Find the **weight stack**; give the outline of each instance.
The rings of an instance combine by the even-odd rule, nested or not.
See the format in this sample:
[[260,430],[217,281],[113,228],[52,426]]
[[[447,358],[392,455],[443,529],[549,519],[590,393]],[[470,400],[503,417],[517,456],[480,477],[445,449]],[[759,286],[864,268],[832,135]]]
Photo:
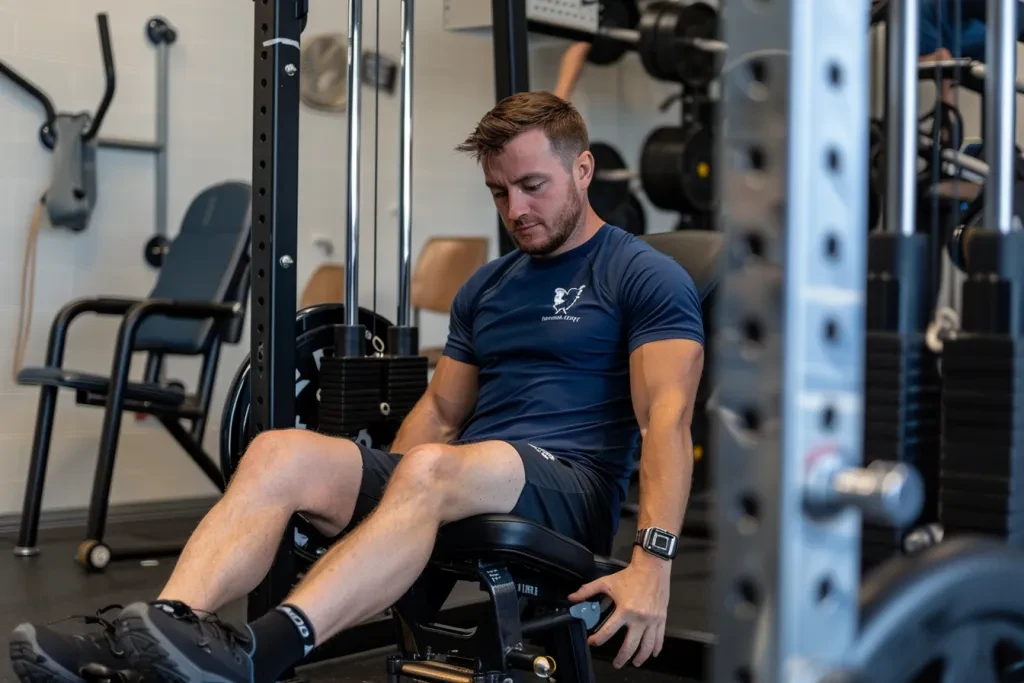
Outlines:
[[964,243],[963,261],[968,275],[963,287],[963,329],[943,346],[943,449],[940,476],[940,519],[946,536],[967,533],[993,535],[1016,545],[1024,544],[1024,510],[1020,495],[1024,488],[1024,304],[1024,233],[1014,231],[1005,236],[994,230],[977,229]]
[[897,461],[914,466],[923,478],[925,494],[921,515],[909,528],[901,528],[865,522],[863,528],[862,566],[865,571],[901,552],[905,534],[914,527],[935,521],[938,517],[940,397],[940,384],[935,355],[928,349],[922,335],[904,337],[895,333],[871,332],[867,335],[866,353],[865,422],[864,450],[866,464],[876,460]]
[[936,356],[927,348],[924,333],[928,316],[928,236],[880,233],[869,236],[867,330],[865,346],[864,465],[877,460],[900,462],[913,466],[923,477],[925,498],[920,517],[905,528],[865,521],[862,533],[862,572],[866,573],[881,563],[902,552],[904,536],[915,527],[935,521],[938,515],[940,398],[940,383]]
[[1022,453],[1024,390],[1024,346],[1020,339],[991,335],[969,335],[946,343],[943,355],[943,431],[940,503],[940,520],[947,536],[962,533],[993,535],[1015,544],[1024,544],[1024,457]]
[[355,439],[359,437],[361,431],[368,429],[383,419],[381,408],[383,395],[382,386],[385,359],[378,357],[324,357],[321,362],[320,377],[319,431],[327,435]]
[[382,430],[390,436],[389,442],[393,439],[403,421],[427,390],[428,360],[425,356],[394,356],[384,358],[382,380],[384,391],[384,401],[388,407]]

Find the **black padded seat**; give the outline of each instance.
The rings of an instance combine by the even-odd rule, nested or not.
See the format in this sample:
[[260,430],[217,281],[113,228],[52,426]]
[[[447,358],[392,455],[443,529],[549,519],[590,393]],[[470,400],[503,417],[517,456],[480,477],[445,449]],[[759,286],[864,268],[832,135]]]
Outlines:
[[440,529],[435,546],[433,560],[443,562],[480,559],[500,559],[514,566],[518,564],[536,570],[558,574],[562,578],[585,582],[616,572],[626,567],[627,563],[611,558],[596,556],[581,544],[535,522],[511,515],[492,514],[475,516],[446,525]]
[[[63,387],[106,396],[109,392],[110,378],[102,376],[54,367],[28,367],[18,373],[18,382],[23,385]],[[182,387],[146,383],[126,382],[124,396],[126,400],[145,402],[170,407],[180,406],[185,402],[186,394]]]
[[720,259],[724,243],[723,236],[720,232],[687,230],[645,235],[639,238],[655,249],[673,259],[686,270],[693,280],[703,301],[716,288],[719,278]]

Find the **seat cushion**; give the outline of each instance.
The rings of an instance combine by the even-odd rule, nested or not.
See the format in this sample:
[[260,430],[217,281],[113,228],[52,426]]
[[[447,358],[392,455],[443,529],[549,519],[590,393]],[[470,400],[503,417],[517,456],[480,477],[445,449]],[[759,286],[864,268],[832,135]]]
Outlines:
[[472,559],[498,560],[561,576],[568,580],[586,582],[622,569],[627,565],[616,559],[597,557],[581,544],[535,522],[511,515],[480,515],[449,524],[441,528],[435,545],[434,560],[444,562]]
[[[29,367],[20,371],[18,375],[19,384],[33,386],[47,386],[64,387],[96,394],[106,395],[109,390],[110,379],[106,377],[54,367]],[[125,396],[126,400],[143,401],[170,407],[181,405],[187,396],[181,387],[131,382],[126,384]]]

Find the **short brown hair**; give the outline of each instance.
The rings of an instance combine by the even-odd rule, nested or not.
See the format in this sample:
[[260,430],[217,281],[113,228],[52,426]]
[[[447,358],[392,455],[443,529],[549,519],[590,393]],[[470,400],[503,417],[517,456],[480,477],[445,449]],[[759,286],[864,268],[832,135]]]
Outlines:
[[505,145],[520,134],[535,128],[542,129],[549,141],[553,152],[562,159],[567,168],[571,168],[573,162],[589,145],[588,131],[582,117],[573,105],[549,92],[537,91],[517,93],[503,99],[480,120],[475,129],[455,150],[472,154],[477,161],[500,154]]

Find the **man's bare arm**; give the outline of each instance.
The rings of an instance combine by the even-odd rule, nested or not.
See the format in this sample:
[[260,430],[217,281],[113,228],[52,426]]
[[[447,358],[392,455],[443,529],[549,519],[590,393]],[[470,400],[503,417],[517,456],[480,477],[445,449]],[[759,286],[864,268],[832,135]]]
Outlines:
[[[695,341],[674,339],[648,343],[635,350],[630,358],[631,389],[634,407],[643,438],[640,465],[638,528],[659,527],[676,534],[680,532],[689,495],[693,468],[693,447],[690,429],[696,392],[703,368],[703,347]],[[661,561],[636,547],[632,558],[642,562]]]
[[561,59],[556,85],[553,91],[554,94],[564,100],[569,101],[575,88],[586,62],[586,58],[591,48],[590,42],[577,42],[567,48]]
[[460,362],[443,355],[439,361],[427,390],[403,422],[391,447],[392,452],[403,454],[415,446],[430,443],[446,443],[452,440],[475,406],[477,397],[478,369],[473,365]]

